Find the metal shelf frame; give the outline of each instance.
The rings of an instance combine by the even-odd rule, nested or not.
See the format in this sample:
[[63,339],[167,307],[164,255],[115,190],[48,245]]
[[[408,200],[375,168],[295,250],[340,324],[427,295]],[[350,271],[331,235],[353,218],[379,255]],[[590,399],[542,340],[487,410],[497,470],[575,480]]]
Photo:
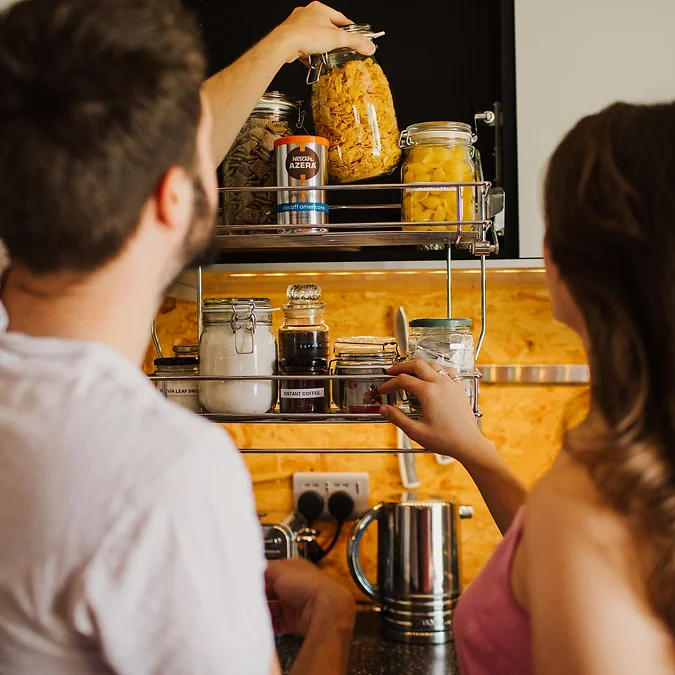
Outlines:
[[[374,222],[356,222],[321,226],[324,232],[302,232],[306,225],[242,225],[218,226],[215,239],[219,248],[224,250],[260,248],[270,249],[334,247],[391,246],[441,244],[447,246],[446,266],[447,276],[447,317],[452,319],[452,248],[467,250],[480,259],[481,287],[481,327],[475,353],[476,361],[482,349],[487,329],[486,288],[486,257],[499,251],[499,241],[491,218],[500,210],[490,209],[491,184],[486,181],[456,183],[358,184],[313,186],[312,190],[338,191],[403,190],[411,192],[426,191],[455,191],[457,204],[456,219],[439,222],[408,222],[381,220]],[[285,414],[273,412],[262,415],[221,415],[206,413],[201,415],[215,423],[244,424],[379,424],[388,423],[378,414],[346,414],[335,408],[326,414]],[[251,454],[370,454],[399,452],[398,448],[245,448],[240,452]],[[171,380],[191,381],[307,380],[307,376],[249,376],[235,377],[179,376],[151,376],[150,380],[167,382]],[[462,195],[465,189],[475,190],[476,204],[475,219],[464,219]],[[203,326],[203,275],[205,271],[201,266],[198,270],[197,297],[198,329],[200,338]],[[221,192],[275,192],[288,191],[288,186],[219,188]],[[400,208],[400,204],[384,203],[378,204],[339,206],[333,208],[376,210]],[[477,381],[482,376],[476,371],[462,376],[472,381],[475,416],[480,417]],[[331,381],[362,379],[372,380],[373,376],[328,375],[310,378],[314,380]],[[153,324],[152,336],[157,352],[161,357],[161,347]],[[428,453],[423,448],[416,448],[411,452]],[[443,229],[429,231],[430,227]],[[255,234],[245,233],[255,229]]]

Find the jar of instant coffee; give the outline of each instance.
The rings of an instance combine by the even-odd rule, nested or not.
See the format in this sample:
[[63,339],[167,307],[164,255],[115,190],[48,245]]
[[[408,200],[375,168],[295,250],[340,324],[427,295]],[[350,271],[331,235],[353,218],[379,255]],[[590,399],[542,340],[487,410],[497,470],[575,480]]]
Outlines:
[[320,301],[321,289],[318,285],[291,285],[287,292],[289,303],[283,306],[285,320],[279,331],[279,375],[306,376],[306,379],[298,379],[280,380],[280,413],[328,413],[330,409],[330,390],[329,381],[317,378],[323,375],[328,375],[330,339],[329,328],[324,322],[325,304]]

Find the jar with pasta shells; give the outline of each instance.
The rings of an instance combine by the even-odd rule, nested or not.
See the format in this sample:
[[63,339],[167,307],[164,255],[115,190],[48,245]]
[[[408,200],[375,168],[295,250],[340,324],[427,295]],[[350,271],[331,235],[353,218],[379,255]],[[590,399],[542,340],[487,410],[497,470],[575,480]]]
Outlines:
[[[276,185],[276,168],[275,141],[280,138],[297,134],[303,127],[299,102],[289,95],[276,91],[268,91],[262,96],[237,136],[220,169],[222,187],[263,187]],[[247,225],[270,224],[277,222],[276,207],[278,198],[274,192],[233,191],[220,193],[224,225]],[[254,233],[255,229],[243,232]]]
[[[458,122],[426,122],[412,125],[402,132],[400,142],[404,155],[401,171],[403,183],[471,183],[482,179],[479,157],[474,145],[476,138],[470,125]],[[477,198],[475,187],[467,186],[435,190],[431,188],[412,190],[403,190],[402,217],[403,222],[429,222],[428,230],[451,230],[453,225],[433,225],[437,223],[474,220]],[[403,229],[421,229],[403,226]]]
[[[399,133],[392,93],[386,76],[373,56],[365,56],[348,49],[339,49],[325,54],[312,56],[307,82],[312,85],[311,105],[316,133],[329,139],[328,162],[328,177],[332,183],[351,183],[390,174],[397,168],[402,153],[398,145]],[[353,24],[342,28],[347,31],[360,33],[371,39],[379,37],[384,33],[373,33],[369,24]]]

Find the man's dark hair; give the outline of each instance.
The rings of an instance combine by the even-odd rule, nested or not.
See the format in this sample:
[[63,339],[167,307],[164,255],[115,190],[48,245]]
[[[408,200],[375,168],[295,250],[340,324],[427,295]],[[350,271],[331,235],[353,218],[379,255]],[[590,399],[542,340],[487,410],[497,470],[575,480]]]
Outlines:
[[196,136],[201,116],[200,90],[205,64],[198,27],[178,0],[22,0],[0,15],[0,240],[4,240],[13,261],[37,273],[94,271],[118,255],[137,228],[141,210],[165,173],[176,164],[192,171],[195,165]]

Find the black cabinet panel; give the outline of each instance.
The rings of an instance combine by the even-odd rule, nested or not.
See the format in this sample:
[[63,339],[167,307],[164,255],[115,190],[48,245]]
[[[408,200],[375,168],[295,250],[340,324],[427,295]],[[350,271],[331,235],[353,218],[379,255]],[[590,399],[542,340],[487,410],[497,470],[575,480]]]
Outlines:
[[[374,29],[387,31],[378,41],[377,58],[391,83],[400,128],[422,121],[451,120],[473,123],[474,113],[491,108],[495,100],[503,103],[504,123],[502,136],[503,156],[503,184],[507,191],[507,233],[502,242],[500,257],[518,257],[515,120],[515,76],[513,34],[513,0],[483,0],[479,2],[463,2],[448,0],[426,0],[416,3],[394,3],[389,0],[333,0],[331,4],[356,22],[370,23]],[[299,3],[295,0],[236,2],[225,0],[185,0],[198,14],[207,47],[210,72],[215,72],[229,64],[286,17]],[[358,260],[439,259],[445,255],[441,252],[425,252],[407,248],[396,250],[365,249],[349,252],[304,252],[265,254],[240,253],[236,262]],[[292,63],[283,67],[270,86],[308,101],[310,93],[305,81],[306,70],[300,63]],[[494,129],[482,125],[479,129],[478,147],[481,152],[486,179],[495,181]],[[340,195],[332,203],[356,203],[366,201],[363,193],[332,193]],[[397,200],[401,194],[372,193],[368,194],[371,202]],[[310,106],[307,101],[308,128],[312,130]],[[387,212],[387,219],[397,219],[399,214]],[[389,181],[399,182],[398,171]],[[235,261],[229,253],[222,261]],[[331,222],[341,222],[333,212]],[[373,217],[364,212],[364,221]]]

